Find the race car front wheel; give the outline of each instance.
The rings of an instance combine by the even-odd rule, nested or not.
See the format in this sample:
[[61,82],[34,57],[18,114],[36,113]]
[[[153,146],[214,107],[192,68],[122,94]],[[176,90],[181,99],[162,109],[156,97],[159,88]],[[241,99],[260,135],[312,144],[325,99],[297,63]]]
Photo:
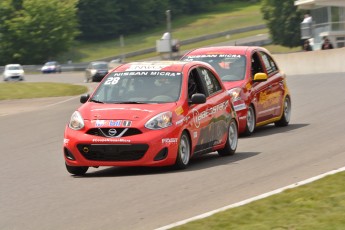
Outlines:
[[80,176],[84,175],[87,171],[89,167],[85,166],[70,166],[66,164],[65,163],[67,171],[71,174],[73,175]]
[[255,113],[254,109],[252,105],[251,104],[248,108],[246,122],[246,127],[244,133],[245,136],[249,136],[253,133],[256,126],[256,120]]
[[180,169],[185,169],[189,163],[191,151],[191,146],[189,137],[187,133],[185,132],[183,132],[180,138],[179,146],[178,147],[178,151],[175,164],[175,168]]
[[218,154],[221,156],[229,156],[235,154],[236,148],[237,150],[238,136],[238,127],[236,122],[233,118],[230,122],[230,124],[228,130],[228,135],[226,144],[224,148],[225,149],[218,150]]

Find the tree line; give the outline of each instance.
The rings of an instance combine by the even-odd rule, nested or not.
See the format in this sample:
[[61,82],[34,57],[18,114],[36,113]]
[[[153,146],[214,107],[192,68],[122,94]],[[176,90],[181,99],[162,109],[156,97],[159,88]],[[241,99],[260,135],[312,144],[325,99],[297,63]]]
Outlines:
[[[0,65],[11,63],[31,64],[40,63],[55,57],[69,50],[73,45],[75,40],[84,41],[109,40],[124,34],[128,35],[152,29],[166,24],[166,9],[172,10],[173,18],[184,15],[194,15],[209,11],[213,5],[223,2],[233,2],[237,0],[121,0],[10,0],[0,0]],[[279,18],[279,13],[272,13],[276,10],[275,6],[283,6],[289,10],[284,17],[293,14],[297,17],[296,9],[291,6],[291,1],[293,7],[293,0],[262,0],[263,4],[263,12],[267,20],[270,30],[271,17]],[[244,0],[254,2],[256,0]],[[271,7],[267,5],[274,3]],[[291,43],[290,36],[288,41]],[[287,29],[293,29],[288,26]],[[272,29],[276,29],[272,25]]]

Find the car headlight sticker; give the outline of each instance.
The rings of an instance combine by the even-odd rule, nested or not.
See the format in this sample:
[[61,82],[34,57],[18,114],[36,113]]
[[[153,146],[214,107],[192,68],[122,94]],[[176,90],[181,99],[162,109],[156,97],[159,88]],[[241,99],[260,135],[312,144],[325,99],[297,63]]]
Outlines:
[[228,92],[232,99],[232,101],[236,101],[241,100],[241,95],[240,97],[241,92],[241,88],[234,88],[230,90],[228,90]]
[[145,125],[146,128],[155,130],[158,129],[162,129],[168,127],[172,125],[172,112],[168,111],[159,114],[150,119]]
[[74,130],[79,130],[83,128],[84,126],[84,121],[81,115],[78,111],[75,111],[72,115],[69,123],[69,127]]

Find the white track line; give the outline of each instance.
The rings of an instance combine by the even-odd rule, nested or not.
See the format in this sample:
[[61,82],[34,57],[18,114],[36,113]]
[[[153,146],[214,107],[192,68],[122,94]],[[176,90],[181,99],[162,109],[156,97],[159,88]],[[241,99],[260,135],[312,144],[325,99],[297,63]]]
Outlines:
[[57,102],[43,106],[45,107],[49,107],[64,103],[75,99],[81,96],[79,95],[77,96],[75,96],[71,98],[66,99],[62,101]]
[[345,171],[345,167],[343,167],[338,169],[330,171],[326,173],[310,178],[281,188],[253,197],[230,205],[225,206],[221,208],[208,212],[180,221],[171,224],[155,229],[156,230],[165,230],[191,222],[197,220],[205,218],[217,213],[233,208],[241,206],[252,202],[258,200],[277,194],[289,189],[301,186],[315,181],[325,177],[326,176],[338,173],[339,172]]

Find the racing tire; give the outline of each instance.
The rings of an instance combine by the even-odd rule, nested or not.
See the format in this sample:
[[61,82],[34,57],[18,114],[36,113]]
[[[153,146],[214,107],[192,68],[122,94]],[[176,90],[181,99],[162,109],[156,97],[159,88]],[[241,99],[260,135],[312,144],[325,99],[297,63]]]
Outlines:
[[283,105],[283,113],[281,119],[279,121],[275,122],[275,126],[278,127],[283,127],[288,125],[290,121],[291,113],[291,101],[289,97],[285,97]]
[[87,171],[89,167],[85,166],[70,166],[66,164],[65,163],[67,171],[71,174],[74,175],[79,176],[83,176]]
[[237,148],[238,140],[238,126],[235,120],[233,118],[230,122],[230,124],[228,130],[228,134],[226,143],[224,148],[217,151],[220,156],[230,156],[235,154]]
[[246,119],[246,127],[243,133],[246,136],[250,136],[254,132],[256,125],[256,118],[254,109],[252,105],[251,104],[248,108]]
[[191,154],[191,145],[190,140],[188,134],[184,131],[181,136],[180,138],[176,160],[174,167],[177,169],[184,169],[188,166]]

